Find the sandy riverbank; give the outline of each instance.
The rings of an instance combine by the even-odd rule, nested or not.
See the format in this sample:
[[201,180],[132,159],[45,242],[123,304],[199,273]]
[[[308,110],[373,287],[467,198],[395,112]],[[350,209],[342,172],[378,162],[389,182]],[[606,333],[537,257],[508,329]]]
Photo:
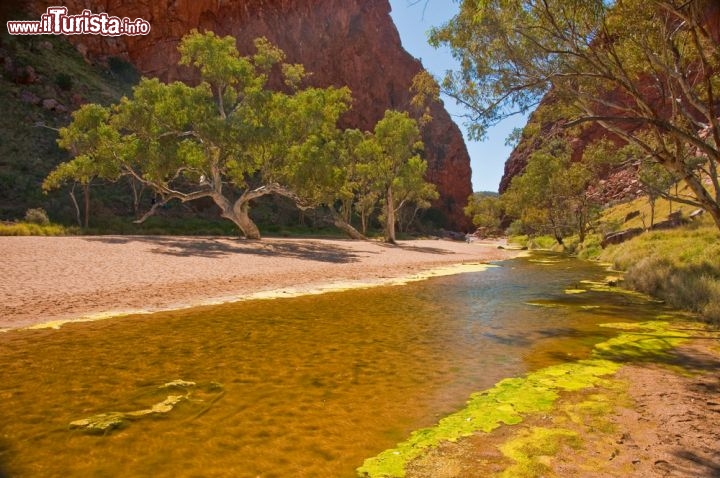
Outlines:
[[318,239],[268,239],[253,241],[225,238],[130,236],[96,236],[92,237],[0,237],[0,253],[2,257],[2,274],[0,278],[0,330],[18,328],[47,323],[143,311],[153,311],[266,296],[316,292],[331,289],[393,282],[436,268],[452,264],[479,263],[510,258],[518,252],[498,249],[499,242],[476,242],[471,244],[442,240],[402,241],[396,247],[377,242]]

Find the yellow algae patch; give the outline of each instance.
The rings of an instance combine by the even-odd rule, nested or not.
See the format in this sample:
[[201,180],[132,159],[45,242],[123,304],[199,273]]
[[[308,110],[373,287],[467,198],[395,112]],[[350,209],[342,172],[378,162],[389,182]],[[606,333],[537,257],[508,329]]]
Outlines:
[[588,292],[586,289],[565,289],[564,293],[572,295],[573,294],[582,294]]
[[558,303],[559,302],[554,301],[546,300],[548,301],[541,300],[537,300],[539,301],[533,301],[525,302],[526,305],[529,305],[537,307],[552,308],[557,308],[566,307],[566,305]]
[[529,259],[529,262],[535,263],[537,264],[544,265],[560,263],[562,261],[555,259]]
[[558,428],[548,428],[536,427],[522,433],[516,438],[499,447],[502,453],[516,463],[502,472],[499,476],[503,478],[519,478],[524,477],[531,478],[541,476],[548,476],[551,470],[548,464],[551,458],[555,455],[565,446],[575,449],[581,448],[582,444],[579,434],[571,430]]

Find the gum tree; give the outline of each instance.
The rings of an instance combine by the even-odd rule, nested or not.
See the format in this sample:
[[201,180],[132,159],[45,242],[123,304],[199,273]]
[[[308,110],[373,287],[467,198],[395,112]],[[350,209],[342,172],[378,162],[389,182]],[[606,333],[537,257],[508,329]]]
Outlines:
[[[267,194],[279,194],[301,201],[287,185],[296,182],[297,163],[323,154],[323,149],[335,133],[337,119],[350,105],[350,91],[345,88],[300,88],[305,74],[301,65],[285,64],[283,52],[263,38],[255,40],[256,54],[241,57],[232,37],[219,37],[212,33],[193,32],[180,42],[181,64],[196,69],[201,79],[197,87],[178,82],[167,84],[155,79],[144,79],[134,88],[133,95],[106,109],[95,105],[87,105],[74,113],[72,123],[60,132],[59,146],[77,153],[70,162],[61,165],[47,177],[45,188],[56,187],[66,180],[90,173],[111,180],[127,175],[154,191],[160,198],[138,222],[146,220],[161,206],[172,200],[185,202],[210,197],[219,208],[223,217],[233,221],[247,238],[260,239],[259,230],[249,216],[251,201]],[[269,86],[269,77],[282,80],[282,88],[274,89]],[[77,138],[91,137],[92,141],[80,143]],[[94,122],[85,121],[90,115]]]
[[720,40],[707,22],[716,0],[586,0],[463,0],[457,17],[431,34],[431,43],[450,46],[462,69],[448,76],[443,83],[443,90],[469,107],[474,136],[482,136],[486,128],[513,114],[534,108],[548,91],[552,91],[556,102],[552,114],[570,127],[597,124],[636,148],[642,158],[660,165],[677,181],[685,181],[693,195],[676,199],[708,211],[720,229],[720,185],[718,181],[718,164],[720,160],[720,124],[718,107],[720,90]]
[[578,233],[581,243],[585,238],[594,207],[586,191],[592,177],[590,171],[580,163],[571,164],[569,151],[563,142],[556,140],[530,155],[527,166],[522,174],[513,178],[510,187],[502,196],[502,202],[508,214],[519,219],[529,231],[551,234],[559,245],[563,245],[563,239],[572,233]]
[[427,167],[426,161],[421,158],[419,154],[423,147],[417,122],[411,118],[408,113],[388,109],[383,118],[376,125],[372,134],[368,136],[360,147],[365,161],[360,167],[360,175],[371,184],[383,200],[384,237],[386,242],[395,243],[396,218],[398,211],[412,201],[426,201],[437,197],[437,193],[433,185],[428,184],[424,178]]

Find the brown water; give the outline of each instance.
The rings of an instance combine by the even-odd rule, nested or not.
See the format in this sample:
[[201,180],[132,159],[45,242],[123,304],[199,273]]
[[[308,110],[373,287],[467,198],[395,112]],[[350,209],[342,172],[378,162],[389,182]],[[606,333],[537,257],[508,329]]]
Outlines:
[[[650,318],[659,313],[657,306],[623,294],[592,292],[570,296],[563,291],[584,279],[600,279],[606,272],[590,264],[549,255],[550,262],[537,262],[537,257],[503,262],[498,268],[406,285],[326,294],[319,296],[251,302],[66,326],[59,330],[9,332],[0,335],[0,477],[352,477],[364,460],[404,439],[411,431],[429,425],[462,406],[470,393],[487,388],[503,377],[516,376],[543,366],[581,357],[610,332],[598,323]],[[178,392],[158,387],[177,379],[198,383],[191,396],[168,413],[149,415],[129,421],[125,428],[94,436],[68,427],[71,422],[105,412],[128,412],[146,409]]]

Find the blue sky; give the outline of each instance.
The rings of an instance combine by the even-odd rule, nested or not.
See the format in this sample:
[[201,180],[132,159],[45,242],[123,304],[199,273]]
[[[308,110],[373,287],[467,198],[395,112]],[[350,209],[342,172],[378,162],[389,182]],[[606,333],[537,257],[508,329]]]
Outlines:
[[[447,70],[454,69],[456,65],[449,51],[445,49],[435,49],[427,44],[427,33],[432,27],[439,26],[448,21],[458,11],[459,5],[456,1],[442,0],[433,0],[414,2],[410,0],[390,0],[392,8],[392,16],[400,34],[404,48],[415,57],[421,59],[425,68],[438,78],[442,78]],[[514,127],[523,127],[526,122],[526,117],[513,117],[491,129],[483,142],[473,142],[465,139],[471,159],[473,190],[478,191],[496,191],[503,173],[504,164],[511,150],[503,144]],[[453,99],[444,98],[445,105],[448,110],[465,134],[464,119],[457,116],[463,112]]]

